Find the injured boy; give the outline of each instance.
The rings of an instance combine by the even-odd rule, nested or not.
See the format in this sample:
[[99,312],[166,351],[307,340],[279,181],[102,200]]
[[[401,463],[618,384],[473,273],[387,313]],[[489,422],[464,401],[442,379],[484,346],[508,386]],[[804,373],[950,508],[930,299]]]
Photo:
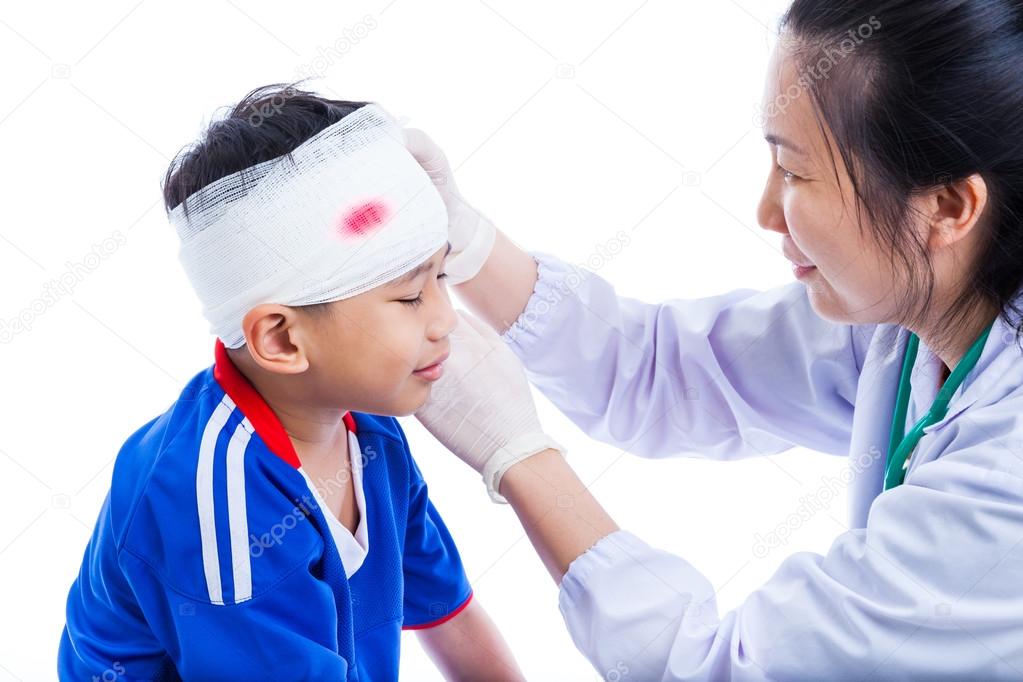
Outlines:
[[411,414],[425,402],[449,352],[448,336],[458,322],[442,281],[448,246],[446,209],[427,175],[403,146],[402,130],[376,105],[331,100],[287,86],[270,86],[252,92],[174,161],[163,184],[166,207],[180,241],[180,258],[216,337],[214,364],[191,379],[172,406],[128,438],[115,461],[112,483],[70,594],[57,663],[61,680],[397,680],[401,630],[416,630],[432,659],[449,679],[522,679],[502,637],[473,596],[455,545],[433,503],[395,416]]

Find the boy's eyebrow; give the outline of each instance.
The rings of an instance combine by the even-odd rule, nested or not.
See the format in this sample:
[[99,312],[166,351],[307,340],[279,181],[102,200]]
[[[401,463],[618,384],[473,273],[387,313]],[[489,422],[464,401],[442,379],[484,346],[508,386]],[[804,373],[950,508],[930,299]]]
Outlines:
[[[425,261],[408,272],[389,283],[395,286],[407,283],[425,271],[432,267],[432,263],[429,261]],[[450,242],[448,242],[446,252],[445,250],[444,259],[451,251],[452,247]]]

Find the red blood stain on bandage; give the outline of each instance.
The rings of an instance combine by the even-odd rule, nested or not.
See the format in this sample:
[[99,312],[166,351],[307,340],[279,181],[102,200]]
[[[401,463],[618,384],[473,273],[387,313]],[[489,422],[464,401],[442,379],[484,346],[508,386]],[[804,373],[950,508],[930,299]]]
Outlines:
[[338,222],[337,229],[339,236],[347,238],[355,238],[364,236],[375,231],[384,225],[390,216],[391,212],[388,206],[383,200],[375,199],[357,205],[346,211]]

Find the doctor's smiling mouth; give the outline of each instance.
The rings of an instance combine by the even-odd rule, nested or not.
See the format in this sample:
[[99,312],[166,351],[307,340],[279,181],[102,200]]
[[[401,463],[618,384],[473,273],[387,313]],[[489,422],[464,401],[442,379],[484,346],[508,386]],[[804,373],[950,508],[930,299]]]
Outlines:
[[808,261],[805,257],[796,254],[795,247],[790,238],[786,238],[783,243],[783,252],[787,260],[791,262],[793,272],[796,278],[800,280],[805,279],[817,271],[817,267]]

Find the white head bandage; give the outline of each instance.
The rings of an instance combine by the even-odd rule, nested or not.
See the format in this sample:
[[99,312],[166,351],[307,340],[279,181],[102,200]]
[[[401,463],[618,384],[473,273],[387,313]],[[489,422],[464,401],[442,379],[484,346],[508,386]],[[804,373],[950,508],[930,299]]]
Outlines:
[[297,306],[329,302],[351,297],[392,280],[424,262],[447,242],[447,213],[433,183],[404,146],[401,128],[380,108],[369,103],[302,143],[291,153],[223,177],[191,195],[168,215],[181,240],[180,260],[201,301],[212,331],[231,349],[246,343],[241,328],[243,316],[257,304],[270,303]]

